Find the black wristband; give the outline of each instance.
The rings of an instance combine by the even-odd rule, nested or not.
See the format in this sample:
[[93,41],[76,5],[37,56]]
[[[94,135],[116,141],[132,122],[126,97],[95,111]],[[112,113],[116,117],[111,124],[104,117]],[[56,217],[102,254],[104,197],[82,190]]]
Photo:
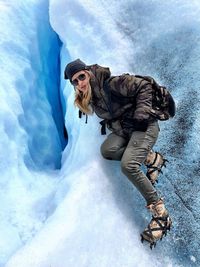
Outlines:
[[135,131],[146,131],[148,126],[148,121],[146,120],[140,120],[134,119],[133,122],[133,127]]

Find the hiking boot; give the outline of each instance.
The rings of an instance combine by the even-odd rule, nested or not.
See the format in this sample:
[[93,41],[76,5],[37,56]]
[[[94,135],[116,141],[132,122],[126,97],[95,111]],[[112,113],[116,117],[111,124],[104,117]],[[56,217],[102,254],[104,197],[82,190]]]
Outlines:
[[141,235],[141,240],[142,242],[145,240],[150,243],[150,248],[152,249],[153,245],[155,248],[157,240],[162,240],[162,236],[166,236],[168,229],[170,232],[170,228],[172,224],[172,221],[170,217],[162,199],[158,200],[155,204],[152,204],[146,207],[153,213],[152,218],[149,224],[145,229]]
[[147,172],[146,175],[151,182],[153,186],[154,184],[155,186],[155,182],[158,182],[158,177],[161,172],[162,174],[162,167],[166,167],[166,162],[168,162],[169,161],[162,156],[159,152],[154,152],[152,149],[148,154],[144,164],[145,164],[147,168]]

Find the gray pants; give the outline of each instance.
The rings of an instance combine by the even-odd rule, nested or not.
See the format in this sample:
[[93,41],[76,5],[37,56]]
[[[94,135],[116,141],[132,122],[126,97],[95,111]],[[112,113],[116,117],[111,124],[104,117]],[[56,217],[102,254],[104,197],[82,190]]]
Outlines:
[[152,148],[158,138],[159,128],[157,121],[150,124],[149,125],[146,132],[134,131],[131,136],[130,141],[124,138],[113,133],[108,136],[101,146],[101,152],[103,157],[107,159],[114,160],[121,160],[121,167],[122,171],[129,179],[139,191],[145,199],[147,201],[147,205],[151,204],[159,199],[158,195],[155,189],[149,180],[140,168],[142,164],[145,160],[149,152]]

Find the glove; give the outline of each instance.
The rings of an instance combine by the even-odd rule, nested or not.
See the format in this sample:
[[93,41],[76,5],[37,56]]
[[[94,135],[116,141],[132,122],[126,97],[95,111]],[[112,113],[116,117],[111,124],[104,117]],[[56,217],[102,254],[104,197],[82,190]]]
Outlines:
[[145,132],[147,130],[148,126],[148,120],[143,120],[133,119],[133,131],[141,131]]

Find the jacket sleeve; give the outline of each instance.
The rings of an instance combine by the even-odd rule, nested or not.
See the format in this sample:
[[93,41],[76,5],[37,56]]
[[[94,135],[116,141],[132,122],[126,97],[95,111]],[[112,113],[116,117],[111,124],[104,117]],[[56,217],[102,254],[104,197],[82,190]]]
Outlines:
[[152,87],[150,83],[145,83],[138,91],[137,95],[136,96],[136,107],[133,118],[134,130],[142,131],[146,131],[146,130],[148,126],[149,113],[147,112],[152,106]]
[[142,131],[146,131],[148,125],[149,115],[150,117],[148,110],[153,107],[152,106],[152,85],[148,82],[147,81],[140,78],[137,78],[131,75],[126,75],[121,78],[121,82],[115,82],[114,86],[111,88],[115,91],[119,91],[118,92],[121,96],[135,98],[135,110],[133,116],[133,120],[134,130]]

